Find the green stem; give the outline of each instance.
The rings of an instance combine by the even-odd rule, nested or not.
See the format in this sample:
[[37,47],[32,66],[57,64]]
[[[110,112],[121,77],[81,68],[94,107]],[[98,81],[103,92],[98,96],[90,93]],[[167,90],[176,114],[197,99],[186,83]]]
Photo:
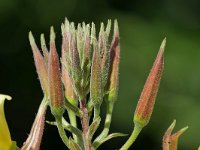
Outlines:
[[59,134],[64,144],[69,148],[69,141],[68,137],[67,137],[63,126],[62,125],[62,117],[58,118],[56,118],[57,126]]
[[[73,127],[77,127],[76,115],[74,114],[75,113],[70,110],[68,110],[69,119],[71,124]],[[72,134],[73,137],[76,143],[78,143],[78,139],[76,135],[74,134]]]
[[100,141],[108,135],[111,123],[112,115],[114,106],[114,102],[107,101],[107,110],[104,126],[104,128],[100,135],[95,139],[94,143],[94,147],[97,148],[101,145],[99,145],[99,141]]
[[94,105],[94,115],[93,120],[94,120],[99,117],[100,113],[100,105],[96,105],[95,107]]
[[128,150],[130,147],[135,141],[142,129],[142,127],[136,124],[135,125],[134,129],[131,135],[124,145],[122,146],[120,150]]

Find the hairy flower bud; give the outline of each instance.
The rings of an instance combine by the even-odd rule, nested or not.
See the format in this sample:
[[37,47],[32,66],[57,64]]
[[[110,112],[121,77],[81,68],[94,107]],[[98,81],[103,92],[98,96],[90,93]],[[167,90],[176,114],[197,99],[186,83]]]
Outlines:
[[145,84],[139,100],[137,106],[134,117],[134,123],[139,125],[139,126],[143,127],[147,125],[150,119],[151,115],[153,111],[154,106],[156,97],[160,82],[163,70],[164,60],[164,49],[166,41],[166,39],[164,39],[162,43],[156,59],[149,75]]
[[90,96],[92,101],[94,105],[100,105],[102,102],[102,80],[101,71],[101,67],[100,52],[99,52],[96,40],[94,39],[93,45],[94,45],[93,59],[92,64],[91,70],[90,87]]
[[51,27],[50,40],[50,50],[48,62],[48,75],[49,87],[50,101],[51,111],[54,116],[59,116],[59,117],[63,115],[64,111],[64,110],[63,91],[62,86],[60,70],[59,58],[56,50],[55,41],[55,35],[53,27]]
[[31,32],[29,32],[29,38],[30,44],[32,48],[33,54],[34,59],[37,72],[40,82],[42,89],[45,95],[48,96],[48,79],[47,66],[43,57],[38,48],[36,44],[33,36]]
[[101,27],[99,34],[99,39],[98,43],[101,57],[101,64],[102,80],[102,88],[104,89],[105,85],[106,86],[108,78],[110,63],[110,50],[108,46],[108,40],[111,24],[110,26],[111,22],[109,20],[108,23],[106,30],[104,32],[104,25],[102,22]]
[[119,71],[120,55],[120,49],[119,32],[117,20],[115,20],[114,25],[114,34],[110,50],[110,57],[111,61],[110,68],[111,72],[110,73],[110,77],[108,82],[109,86],[109,91],[108,100],[111,101],[115,101],[117,100],[119,85]]
[[65,90],[65,96],[69,102],[74,104],[75,102],[76,104],[75,99],[76,96],[73,88],[71,79],[68,72],[68,69],[66,52],[68,48],[67,49],[67,44],[64,43],[68,43],[67,42],[65,38],[67,37],[63,37],[62,52],[62,78]]
[[38,112],[33,124],[29,135],[27,139],[24,143],[22,148],[20,149],[23,150],[40,150],[40,147],[43,135],[44,130],[45,118],[46,110],[47,106],[47,102],[45,99],[41,104],[39,108]]

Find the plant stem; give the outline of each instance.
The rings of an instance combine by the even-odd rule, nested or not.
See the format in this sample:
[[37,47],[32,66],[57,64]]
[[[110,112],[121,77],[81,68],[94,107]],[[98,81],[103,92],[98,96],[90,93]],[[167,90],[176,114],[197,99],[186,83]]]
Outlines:
[[[75,116],[74,112],[68,109],[68,113],[70,122],[73,127],[77,127],[76,114]],[[76,143],[78,143],[78,139],[76,135],[74,134],[72,134],[73,137]]]
[[87,134],[89,127],[88,113],[85,100],[81,100],[80,103],[80,109],[82,113],[81,123],[82,125],[82,133],[84,145],[85,150],[92,150],[92,149],[91,141],[88,140],[87,135]]
[[111,102],[107,101],[107,111],[105,120],[104,124],[104,128],[100,135],[95,139],[94,143],[94,147],[97,148],[101,145],[99,145],[99,141],[100,141],[108,135],[111,123],[112,114],[113,112],[114,102]]
[[94,115],[93,120],[94,120],[99,117],[100,113],[100,105],[96,105],[95,107],[94,105]]
[[135,125],[134,129],[131,135],[124,145],[122,146],[120,150],[128,150],[130,147],[135,141],[142,129],[142,127],[136,124]]
[[57,126],[59,134],[64,144],[69,148],[69,142],[68,137],[67,137],[63,126],[62,125],[62,117],[58,118],[56,118]]

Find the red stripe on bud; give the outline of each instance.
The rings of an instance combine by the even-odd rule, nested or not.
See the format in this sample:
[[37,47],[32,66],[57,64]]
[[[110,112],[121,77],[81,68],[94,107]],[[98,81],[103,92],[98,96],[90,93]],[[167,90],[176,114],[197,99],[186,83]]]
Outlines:
[[166,41],[166,39],[164,39],[162,43],[156,59],[149,75],[145,84],[139,100],[137,106],[134,117],[134,122],[138,124],[143,127],[147,125],[149,121],[154,108],[155,101],[161,78],[164,66],[164,56],[163,58],[164,53],[164,49]]
[[56,50],[55,41],[55,35],[53,27],[51,27],[50,42],[50,51],[48,63],[48,69],[49,85],[50,101],[52,114],[55,116],[62,116],[62,115],[64,112],[64,107],[62,83],[61,78],[60,69],[59,58]]
[[110,70],[111,68],[110,77],[110,78],[108,82],[109,86],[109,91],[108,100],[112,101],[116,101],[118,95],[119,83],[119,71],[120,55],[120,50],[119,33],[118,24],[116,20],[115,19],[114,28],[114,35],[111,46],[111,51],[110,49],[111,55],[110,57],[111,61],[111,65]]

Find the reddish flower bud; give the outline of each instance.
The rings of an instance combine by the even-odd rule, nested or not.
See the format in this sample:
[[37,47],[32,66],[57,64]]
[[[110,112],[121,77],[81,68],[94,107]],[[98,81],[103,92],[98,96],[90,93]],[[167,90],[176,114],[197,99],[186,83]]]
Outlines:
[[43,101],[40,106],[36,117],[32,126],[32,128],[29,135],[27,139],[24,143],[22,148],[20,149],[25,150],[40,150],[40,147],[43,135],[44,130],[45,118],[46,110],[47,106],[47,102],[45,101]]
[[63,44],[62,53],[62,78],[65,90],[65,96],[69,102],[75,104],[73,103],[77,103],[75,101],[76,97],[75,99],[76,96],[74,90],[72,86],[71,77],[70,79],[68,71],[67,67],[68,67],[66,59],[67,59],[66,53],[65,49],[66,51],[66,45],[64,43],[67,41],[64,41],[65,38],[63,37],[63,42],[62,46]]
[[44,34],[41,34],[40,38],[42,51],[44,56],[44,60],[45,60],[47,67],[48,65],[48,51],[45,40]]
[[33,36],[31,32],[29,32],[29,38],[30,44],[32,48],[33,54],[34,59],[36,68],[40,82],[42,89],[45,95],[46,94],[48,97],[48,78],[47,67],[45,63],[45,61],[36,44]]
[[162,43],[156,59],[149,75],[146,82],[142,92],[135,111],[134,119],[134,123],[139,125],[142,127],[146,126],[148,123],[150,119],[151,115],[153,111],[154,106],[156,97],[160,82],[163,70],[164,60],[164,56],[163,58],[164,53],[164,49],[166,41],[166,39],[164,39]]
[[63,93],[61,78],[60,69],[59,58],[56,50],[55,41],[55,35],[53,27],[51,27],[50,40],[50,50],[48,64],[48,77],[49,85],[50,103],[52,113],[55,117],[57,116],[61,117],[64,112],[64,108]]
[[171,150],[169,149],[170,137],[173,129],[174,129],[176,122],[176,120],[174,120],[172,124],[170,126],[165,133],[163,137],[163,143],[162,144],[163,150]]
[[177,150],[178,148],[178,142],[179,138],[188,128],[189,127],[185,127],[181,129],[172,135],[171,134],[170,139],[169,143],[170,141],[170,147],[169,145],[170,149],[171,150]]
[[120,55],[120,47],[119,36],[119,32],[117,20],[115,20],[114,25],[114,34],[111,46],[110,53],[110,57],[111,61],[110,68],[111,72],[110,73],[110,77],[108,82],[109,86],[109,91],[108,100],[111,101],[116,101],[118,95],[119,83],[119,71]]
[[187,127],[183,128],[177,132],[172,135],[171,134],[173,129],[174,129],[176,122],[176,120],[174,120],[172,124],[170,126],[165,133],[163,137],[163,142],[162,144],[163,150],[177,150],[178,148],[178,140],[180,136],[181,135],[189,128]]

